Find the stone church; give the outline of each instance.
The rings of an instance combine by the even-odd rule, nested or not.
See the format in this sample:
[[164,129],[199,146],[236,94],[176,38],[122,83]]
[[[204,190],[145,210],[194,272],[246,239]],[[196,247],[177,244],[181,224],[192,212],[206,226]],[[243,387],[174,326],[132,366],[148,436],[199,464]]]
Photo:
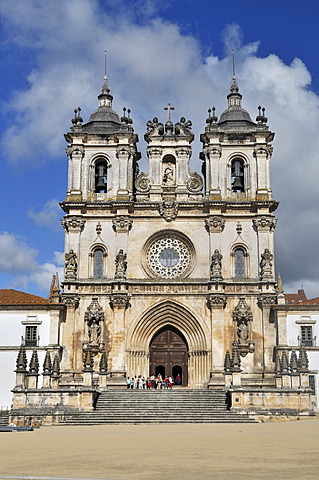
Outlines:
[[147,174],[139,171],[138,138],[133,129],[129,110],[120,118],[112,109],[112,97],[106,79],[98,98],[99,106],[84,125],[77,111],[70,132],[66,134],[69,171],[67,196],[62,205],[64,216],[66,264],[63,300],[67,307],[67,316],[62,335],[63,352],[62,369],[71,381],[83,369],[83,352],[91,352],[96,371],[102,354],[106,354],[110,376],[116,381],[127,375],[181,375],[184,386],[201,387],[223,383],[225,352],[237,345],[246,382],[264,382],[273,371],[274,326],[269,321],[269,306],[276,301],[273,254],[274,248],[273,234],[276,224],[274,212],[279,204],[272,197],[270,182],[271,141],[275,135],[269,131],[264,111],[260,111],[255,124],[241,105],[242,98],[234,77],[228,99],[228,107],[218,120],[213,109],[209,114],[201,141],[203,145],[201,153],[203,178],[189,169],[193,141],[192,124],[183,117],[176,124],[172,120],[171,106],[166,107],[168,119],[163,123],[156,117],[148,122],[145,136],[149,166]]
[[[269,130],[264,108],[260,108],[255,122],[244,108],[235,75],[233,77],[226,109],[218,119],[214,108],[210,109],[201,136],[202,176],[190,170],[193,136],[191,121],[183,117],[174,122],[175,112],[170,104],[147,124],[145,139],[147,143],[148,172],[141,172],[139,166],[138,136],[134,131],[129,110],[124,109],[122,118],[112,109],[112,97],[106,76],[98,100],[98,107],[84,124],[79,108],[75,112],[70,131],[66,134],[68,163],[68,186],[65,200],[60,204],[65,214],[62,223],[65,233],[65,273],[61,301],[65,306],[65,315],[60,326],[60,356],[55,358],[55,382],[47,392],[43,389],[36,398],[47,398],[42,403],[48,405],[63,396],[64,404],[89,409],[94,390],[125,387],[125,378],[137,375],[181,376],[183,387],[216,389],[225,388],[234,389],[238,408],[249,410],[246,398],[262,398],[260,407],[280,409],[283,405],[282,389],[287,386],[293,410],[310,411],[304,353],[298,364],[298,392],[282,379],[291,373],[284,368],[289,359],[289,352],[278,354],[277,342],[278,330],[285,328],[278,324],[272,307],[280,301],[274,270],[274,233],[277,221],[274,214],[279,204],[272,196],[270,177],[273,133]],[[25,407],[27,390],[15,387],[14,409]],[[22,354],[17,364],[20,385],[24,367]]]

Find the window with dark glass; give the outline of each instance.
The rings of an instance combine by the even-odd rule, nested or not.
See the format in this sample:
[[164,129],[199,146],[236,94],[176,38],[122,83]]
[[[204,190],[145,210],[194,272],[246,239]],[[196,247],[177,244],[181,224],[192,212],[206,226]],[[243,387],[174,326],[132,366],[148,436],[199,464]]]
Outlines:
[[311,390],[311,394],[314,395],[316,394],[315,387],[315,376],[313,375],[309,375],[309,386]]
[[104,161],[97,161],[95,165],[95,192],[100,193],[106,193],[107,189],[107,163]]
[[37,326],[33,326],[29,325],[27,327],[26,325],[25,336],[25,346],[28,347],[36,347],[37,345],[37,339],[38,335]]
[[301,326],[301,341],[304,346],[313,346],[313,337],[312,326]]
[[99,279],[103,277],[103,267],[104,257],[104,253],[102,249],[99,248],[94,251],[93,258],[93,277],[97,279]]
[[243,192],[245,191],[244,178],[244,166],[243,161],[239,159],[234,159],[231,165],[231,183],[232,191],[236,193],[239,192]]
[[235,277],[238,278],[244,278],[245,276],[245,254],[243,249],[241,248],[236,248],[234,252],[235,272]]

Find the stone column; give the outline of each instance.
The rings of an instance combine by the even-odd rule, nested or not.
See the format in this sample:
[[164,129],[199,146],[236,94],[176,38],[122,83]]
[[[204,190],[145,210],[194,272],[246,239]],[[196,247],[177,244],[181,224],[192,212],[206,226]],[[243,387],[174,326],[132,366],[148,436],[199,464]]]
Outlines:
[[110,305],[113,311],[113,334],[112,349],[110,353],[112,365],[111,366],[110,373],[112,377],[120,376],[124,378],[126,371],[125,346],[125,326],[126,310],[130,305],[130,296],[127,292],[127,286],[122,283],[115,283],[113,287],[112,293],[110,297]]
[[210,293],[206,298],[208,307],[210,311],[211,321],[211,342],[212,358],[211,371],[209,383],[209,387],[212,388],[217,387],[224,384],[224,376],[222,371],[223,359],[225,348],[223,334],[224,330],[221,326],[224,320],[224,310],[227,301],[225,295],[218,291],[215,293]]
[[73,371],[77,369],[77,356],[78,358],[77,347],[78,347],[75,343],[76,336],[77,332],[76,319],[76,310],[79,305],[80,296],[73,294],[62,294],[62,302],[67,306],[66,315],[66,321],[62,325],[62,337],[61,342],[64,347],[64,353],[62,359],[62,371]]

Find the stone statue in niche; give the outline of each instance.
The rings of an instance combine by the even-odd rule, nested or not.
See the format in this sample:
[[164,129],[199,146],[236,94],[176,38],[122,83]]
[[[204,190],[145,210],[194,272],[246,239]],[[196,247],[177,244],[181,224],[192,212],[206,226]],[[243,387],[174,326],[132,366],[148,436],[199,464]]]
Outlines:
[[100,342],[101,338],[101,327],[99,323],[98,319],[93,317],[89,323],[88,324],[88,334],[89,344],[98,345]]
[[252,353],[254,350],[254,343],[250,337],[251,333],[250,331],[253,318],[252,312],[250,307],[248,306],[244,297],[241,297],[238,304],[235,308],[233,312],[233,319],[237,325],[237,341],[235,342],[237,345],[241,356],[245,356],[249,353]]
[[102,322],[104,321],[104,313],[101,307],[98,302],[98,297],[92,297],[92,301],[84,315],[84,319],[87,324],[87,340],[86,345],[93,348],[94,355],[99,349],[102,344],[101,331]]
[[116,256],[115,263],[116,267],[115,274],[115,279],[126,279],[127,262],[126,260],[127,256],[121,248]]
[[269,249],[266,248],[263,254],[261,254],[260,269],[260,276],[262,280],[264,279],[271,278],[272,276],[272,264],[273,256]]
[[70,252],[65,254],[65,278],[74,278],[76,277],[77,267],[77,257],[75,252],[71,249]]
[[174,165],[170,163],[166,164],[164,164],[163,179],[163,184],[169,185],[174,184]]
[[215,250],[212,256],[211,263],[210,272],[210,276],[211,280],[221,280],[222,278],[222,258],[223,258],[222,254],[220,254],[218,249],[215,249]]
[[244,344],[245,346],[248,342],[249,334],[249,328],[247,324],[243,319],[238,325],[237,334],[238,336],[239,344]]

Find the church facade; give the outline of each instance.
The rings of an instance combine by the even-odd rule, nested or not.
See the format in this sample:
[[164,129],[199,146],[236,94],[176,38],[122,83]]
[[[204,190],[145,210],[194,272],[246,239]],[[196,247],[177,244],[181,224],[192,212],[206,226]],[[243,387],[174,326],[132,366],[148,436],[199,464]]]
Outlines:
[[[281,388],[287,387],[282,380],[282,354],[278,348],[278,325],[272,307],[279,301],[274,269],[274,233],[277,221],[274,214],[278,205],[272,195],[270,180],[271,143],[275,135],[268,128],[265,112],[260,106],[255,123],[243,106],[235,76],[227,99],[228,106],[219,119],[211,108],[201,138],[202,176],[190,170],[191,145],[194,138],[191,122],[183,117],[173,122],[174,110],[168,103],[165,121],[155,117],[147,123],[145,138],[147,144],[148,172],[139,172],[138,136],[134,132],[129,110],[124,109],[121,119],[112,108],[112,96],[105,77],[97,108],[85,124],[77,109],[70,130],[66,135],[68,163],[68,188],[65,200],[60,204],[65,214],[62,223],[65,233],[65,273],[61,298],[66,310],[60,333],[62,352],[55,373],[59,380],[55,384],[56,394],[51,390],[47,404],[58,399],[62,390],[66,406],[69,392],[93,392],[100,389],[125,387],[125,378],[137,375],[181,376],[183,387],[198,388],[234,388],[238,409],[247,410],[245,391],[257,398],[265,388],[269,395],[263,398],[260,408],[280,410],[283,403]],[[305,378],[299,382],[299,393],[290,394],[292,410],[310,412],[309,394]],[[25,397],[18,388],[15,392],[14,409],[23,408]],[[90,400],[79,393],[79,403],[69,403],[80,408],[89,408]]]
[[62,366],[64,371],[77,372],[83,368],[83,352],[91,352],[97,371],[101,354],[106,353],[110,377],[118,379],[127,375],[181,375],[184,385],[198,388],[223,382],[225,352],[237,344],[244,374],[250,380],[262,382],[273,369],[274,326],[269,323],[269,306],[276,301],[276,294],[273,261],[276,201],[272,197],[270,182],[271,134],[261,111],[255,124],[241,105],[241,96],[234,78],[228,98],[228,107],[219,120],[210,112],[205,131],[201,136],[204,179],[189,169],[192,140],[191,122],[182,117],[178,123],[172,123],[170,104],[166,123],[162,123],[156,118],[148,122],[145,136],[149,166],[148,173],[139,173],[137,141],[130,119],[125,113],[121,120],[112,109],[112,98],[106,81],[99,97],[99,106],[84,126],[78,114],[73,118],[74,125],[67,135],[69,164],[69,180],[67,196],[62,205],[64,212],[66,267],[63,298],[68,311],[62,339],[65,350]]

